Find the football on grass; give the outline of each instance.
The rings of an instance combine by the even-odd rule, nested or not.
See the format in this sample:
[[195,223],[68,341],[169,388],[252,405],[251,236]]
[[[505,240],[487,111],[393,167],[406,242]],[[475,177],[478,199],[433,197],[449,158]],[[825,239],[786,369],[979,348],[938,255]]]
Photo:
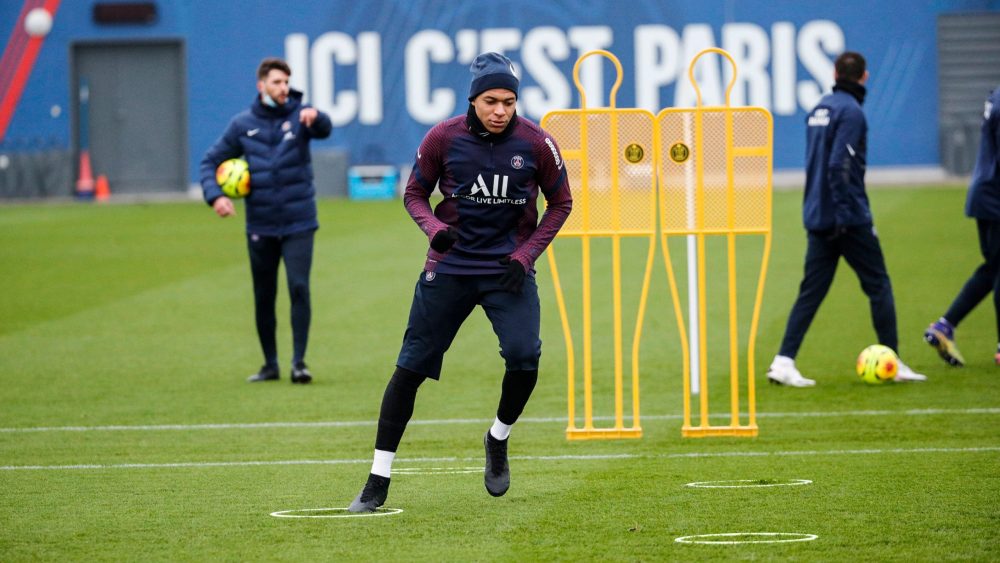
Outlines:
[[899,360],[892,348],[882,345],[872,345],[862,350],[857,359],[856,371],[859,377],[865,382],[871,384],[879,384],[892,379],[897,375]]

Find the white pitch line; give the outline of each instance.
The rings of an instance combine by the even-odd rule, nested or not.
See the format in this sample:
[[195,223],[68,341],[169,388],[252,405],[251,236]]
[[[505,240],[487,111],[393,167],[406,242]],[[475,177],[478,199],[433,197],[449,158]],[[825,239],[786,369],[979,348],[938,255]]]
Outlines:
[[[62,426],[38,427],[8,427],[0,428],[0,433],[68,432],[135,431],[170,431],[250,429],[311,428],[335,428],[372,427],[376,425],[376,420],[357,421],[281,422],[142,425]],[[837,418],[871,416],[911,416],[1000,414],[1000,407],[985,407],[983,408],[949,409],[866,410],[855,411],[803,412],[758,412],[756,416],[760,418],[798,418],[831,417]],[[493,418],[458,418],[446,419],[410,420],[409,425],[452,425],[493,423]],[[519,419],[519,423],[566,423],[567,417],[524,417]],[[682,414],[667,414],[665,415],[643,415],[641,421],[681,420]],[[594,421],[603,421],[614,420],[613,416],[594,416]],[[729,414],[712,416],[718,418],[729,418]]]
[[[991,453],[1000,452],[1000,445],[962,448],[909,448],[781,451],[769,452],[764,451],[752,452],[741,451],[723,452],[699,452],[648,454],[621,453],[617,454],[579,454],[536,456],[511,456],[512,460],[533,461],[591,461],[629,459],[731,458],[785,456],[825,456],[940,453],[950,454],[967,453]],[[248,461],[104,464],[89,464],[36,466],[0,466],[0,471],[41,470],[136,469],[226,467],[320,465],[365,464],[372,463],[370,458],[358,459],[300,460]],[[478,462],[481,458],[436,457],[400,459],[395,463],[451,462],[455,463]]]

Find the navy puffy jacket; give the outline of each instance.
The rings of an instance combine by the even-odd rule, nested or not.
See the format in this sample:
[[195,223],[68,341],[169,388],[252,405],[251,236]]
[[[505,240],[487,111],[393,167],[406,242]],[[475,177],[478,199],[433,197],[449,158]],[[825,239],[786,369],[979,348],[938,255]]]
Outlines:
[[966,203],[966,214],[972,218],[996,221],[1000,221],[1000,87],[991,93],[986,102],[977,159],[971,180]]
[[818,104],[807,116],[807,146],[806,179],[803,208],[803,220],[806,230],[817,231],[872,224],[872,218],[864,180],[866,168],[867,136],[866,120],[857,97],[836,86],[833,92],[823,97]]
[[300,92],[291,89],[287,103],[279,107],[269,107],[262,104],[258,95],[249,109],[232,118],[222,136],[209,148],[200,164],[200,175],[205,201],[210,205],[219,197],[223,195],[215,179],[215,171],[219,163],[231,158],[242,157],[249,163],[251,192],[245,199],[246,227],[248,233],[270,236],[281,236],[318,228],[309,141],[328,137],[333,129],[329,116],[320,112],[310,128],[298,121],[302,105]]

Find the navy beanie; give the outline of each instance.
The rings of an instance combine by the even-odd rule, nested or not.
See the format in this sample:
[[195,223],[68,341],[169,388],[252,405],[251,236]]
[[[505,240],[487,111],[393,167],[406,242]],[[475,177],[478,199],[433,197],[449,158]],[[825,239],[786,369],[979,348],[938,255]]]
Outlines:
[[478,55],[469,67],[474,76],[470,87],[469,101],[474,100],[478,95],[487,90],[498,88],[510,90],[517,96],[518,92],[519,81],[514,72],[513,64],[506,56],[493,52],[489,52]]

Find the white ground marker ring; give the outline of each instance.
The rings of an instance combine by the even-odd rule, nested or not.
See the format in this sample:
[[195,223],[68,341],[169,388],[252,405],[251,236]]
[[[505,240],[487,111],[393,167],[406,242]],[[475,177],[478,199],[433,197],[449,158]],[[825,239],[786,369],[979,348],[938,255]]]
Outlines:
[[[708,534],[685,536],[674,539],[676,543],[721,545],[776,543],[783,543],[812,541],[818,538],[816,534],[768,532],[738,532],[732,533]],[[745,539],[715,539],[717,538],[747,538]]]
[[741,480],[727,480],[696,482],[685,484],[686,487],[699,488],[745,488],[764,487],[787,486],[798,486],[812,484],[812,480],[800,479],[743,479]]
[[[347,508],[313,508],[311,509],[297,509],[272,512],[270,516],[278,518],[351,518],[377,516],[384,516],[398,514],[404,511],[399,508],[378,508],[375,512],[369,513],[354,513],[348,512]],[[302,513],[327,512],[327,514],[304,514]]]
[[403,475],[436,475],[457,474],[480,473],[484,471],[483,466],[475,467],[431,467],[423,468],[419,467],[403,468],[394,468],[392,473]]

